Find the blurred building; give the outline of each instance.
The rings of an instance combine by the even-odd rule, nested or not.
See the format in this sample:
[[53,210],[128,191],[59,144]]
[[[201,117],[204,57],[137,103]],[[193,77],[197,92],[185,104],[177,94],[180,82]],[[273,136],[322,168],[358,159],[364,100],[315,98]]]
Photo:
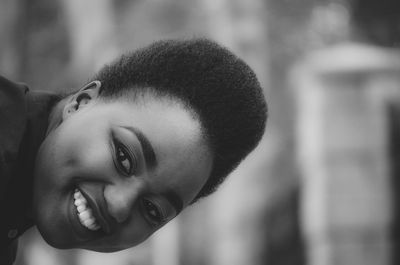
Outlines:
[[34,228],[21,239],[17,264],[107,264],[176,265],[180,264],[251,265],[272,264],[276,265],[399,264],[400,258],[396,251],[399,245],[400,211],[397,203],[399,199],[400,115],[399,4],[394,0],[234,0],[58,0],[5,0],[0,3],[0,73],[12,79],[28,83],[32,89],[63,91],[79,87],[103,65],[123,52],[141,47],[159,39],[182,37],[209,37],[229,48],[245,60],[255,70],[265,91],[269,107],[269,118],[266,134],[261,144],[230,177],[217,193],[190,208],[141,246],[113,254],[102,254],[79,250],[58,251],[47,246]]
[[393,231],[396,200],[394,200],[397,189],[392,186],[397,174],[391,167],[397,164],[391,157],[394,151],[395,136],[392,131],[398,122],[399,117],[394,113],[400,105],[400,55],[398,51],[367,45],[350,43],[316,52],[310,55],[298,65],[293,78],[295,92],[298,100],[298,127],[299,161],[302,173],[302,194],[301,198],[302,212],[302,229],[307,245],[307,256],[308,264],[365,264],[394,264],[395,245]]

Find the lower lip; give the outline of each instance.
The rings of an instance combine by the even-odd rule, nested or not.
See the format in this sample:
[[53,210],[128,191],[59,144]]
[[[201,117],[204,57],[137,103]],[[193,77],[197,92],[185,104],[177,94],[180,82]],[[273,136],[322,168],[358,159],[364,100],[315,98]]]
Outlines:
[[93,239],[98,233],[94,231],[92,231],[88,229],[81,224],[78,216],[76,207],[74,203],[74,188],[73,190],[70,197],[69,204],[69,220],[74,231],[76,235],[80,241],[86,241],[90,239]]

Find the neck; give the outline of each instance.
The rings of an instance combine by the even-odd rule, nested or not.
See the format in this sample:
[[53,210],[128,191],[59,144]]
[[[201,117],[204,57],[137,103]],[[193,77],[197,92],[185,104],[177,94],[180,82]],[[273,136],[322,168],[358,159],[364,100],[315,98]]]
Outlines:
[[64,107],[68,99],[68,97],[65,98],[61,99],[52,107],[52,108],[48,118],[48,127],[47,125],[45,136],[46,136],[53,130],[58,127],[62,120],[62,115]]
[[[56,107],[60,101],[60,97],[55,94],[33,91],[28,93],[28,120],[26,132],[22,144],[22,150],[20,151],[21,157],[20,157],[22,164],[26,170],[26,181],[32,185],[24,185],[29,188],[29,190],[21,191],[28,195],[27,199],[29,204],[32,202],[32,191],[34,166],[37,153],[49,130],[50,125],[55,122],[55,111]],[[27,216],[31,217],[31,204],[26,206]]]
[[58,95],[51,93],[41,92],[37,92],[33,91],[28,94],[28,135],[29,148],[35,156],[41,144],[48,133],[49,128],[52,123],[54,123],[55,109],[60,99]]

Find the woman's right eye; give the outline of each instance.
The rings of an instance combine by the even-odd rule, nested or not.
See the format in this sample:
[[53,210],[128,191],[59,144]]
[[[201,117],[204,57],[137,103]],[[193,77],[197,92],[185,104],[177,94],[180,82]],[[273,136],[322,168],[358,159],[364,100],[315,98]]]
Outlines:
[[134,160],[130,154],[122,144],[116,141],[115,146],[115,155],[118,168],[123,171],[124,174],[128,175],[128,176],[133,174],[134,164]]

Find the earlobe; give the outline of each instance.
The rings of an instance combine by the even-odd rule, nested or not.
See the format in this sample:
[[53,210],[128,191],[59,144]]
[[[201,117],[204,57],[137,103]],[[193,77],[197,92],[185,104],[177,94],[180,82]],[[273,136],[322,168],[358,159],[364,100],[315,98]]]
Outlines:
[[92,100],[97,98],[99,94],[101,86],[101,82],[97,80],[91,82],[87,84],[83,87],[76,93],[70,97],[64,107],[63,112],[63,120],[67,119],[68,118],[75,113],[83,108],[89,104]]

